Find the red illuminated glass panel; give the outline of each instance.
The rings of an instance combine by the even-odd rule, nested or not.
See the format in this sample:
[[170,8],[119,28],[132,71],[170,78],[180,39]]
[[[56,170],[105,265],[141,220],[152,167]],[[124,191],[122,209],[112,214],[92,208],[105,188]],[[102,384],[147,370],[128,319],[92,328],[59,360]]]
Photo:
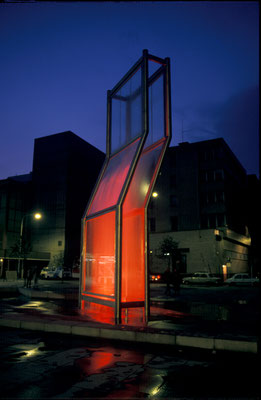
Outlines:
[[[165,149],[171,137],[170,127],[169,70],[169,61],[150,55],[144,50],[144,55],[112,90],[108,92],[108,105],[107,160],[95,193],[89,205],[84,224],[83,234],[81,296],[81,310],[88,317],[101,322],[114,323],[139,324],[148,319],[148,295],[147,246],[147,206]],[[120,254],[120,259],[116,259],[116,255]],[[107,364],[107,358],[103,365]]]
[[98,212],[104,209],[114,206],[117,202],[127,176],[139,142],[139,138],[137,140],[111,158],[105,171],[88,213],[90,215]]
[[144,301],[145,291],[145,284],[144,243],[144,209],[127,210],[126,207],[123,207],[122,241],[122,286],[121,284],[122,291],[121,302]]
[[154,176],[158,168],[158,164],[163,150],[166,139],[163,139],[157,143],[144,149],[135,172],[129,189],[123,204],[122,213],[122,283],[121,287],[122,293],[121,302],[141,301],[145,301],[145,209],[145,205]]
[[124,203],[125,210],[131,210],[140,208],[145,206],[146,201],[149,190],[152,183],[152,179],[160,157],[164,147],[165,139],[163,139],[155,144],[151,146],[144,149],[138,164]]
[[86,292],[90,292],[97,295],[114,296],[115,294],[115,211],[111,212],[86,221],[85,248],[84,260],[85,272],[83,279],[85,279],[84,285],[84,289]]

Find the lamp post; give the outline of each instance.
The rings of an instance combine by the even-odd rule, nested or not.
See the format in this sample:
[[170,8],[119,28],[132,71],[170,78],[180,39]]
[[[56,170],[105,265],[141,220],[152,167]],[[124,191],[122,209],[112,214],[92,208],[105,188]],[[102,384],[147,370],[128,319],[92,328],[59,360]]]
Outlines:
[[23,230],[24,226],[24,222],[25,218],[29,216],[33,216],[35,218],[33,219],[39,220],[42,218],[42,214],[38,212],[34,213],[31,213],[23,215],[20,226],[20,230],[19,245],[19,250],[18,267],[18,275],[20,278],[21,270],[21,260],[22,246]]

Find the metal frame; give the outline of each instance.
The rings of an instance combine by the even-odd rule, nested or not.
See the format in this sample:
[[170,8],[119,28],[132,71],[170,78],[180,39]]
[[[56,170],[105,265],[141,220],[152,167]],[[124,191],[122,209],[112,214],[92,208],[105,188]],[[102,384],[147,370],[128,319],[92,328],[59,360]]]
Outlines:
[[[82,220],[81,263],[81,268],[79,294],[79,307],[82,300],[106,305],[114,308],[115,322],[120,324],[121,320],[121,308],[132,307],[145,307],[145,316],[147,321],[149,317],[149,282],[148,257],[147,208],[160,167],[167,147],[171,139],[170,71],[170,63],[169,58],[163,59],[149,54],[147,50],[143,50],[143,55],[124,76],[112,89],[107,91],[107,125],[106,148],[106,157],[96,185],[94,189]],[[143,151],[144,147],[149,131],[148,105],[149,101],[148,95],[150,86],[163,74],[164,98],[164,137],[158,141],[165,139],[165,145],[161,152],[147,196],[144,209],[145,221],[144,220],[145,232],[144,242],[145,248],[145,300],[136,302],[121,302],[121,268],[122,246],[121,240],[122,224],[122,207],[136,168]],[[87,220],[115,211],[115,296],[109,296],[93,293],[88,291],[82,292],[83,274],[84,271],[83,266],[85,262],[83,259],[86,239],[85,234],[85,225]],[[140,68],[141,70],[141,90],[142,112],[142,125],[141,134],[132,139],[119,148],[112,152],[111,150],[112,140],[111,124],[112,118],[112,99],[116,97],[115,95]],[[138,144],[116,204],[112,206],[89,215],[89,211],[105,172],[111,159],[137,140],[141,141]],[[149,77],[148,65],[149,61],[158,62],[161,66]],[[103,297],[103,299],[95,297],[96,296]]]

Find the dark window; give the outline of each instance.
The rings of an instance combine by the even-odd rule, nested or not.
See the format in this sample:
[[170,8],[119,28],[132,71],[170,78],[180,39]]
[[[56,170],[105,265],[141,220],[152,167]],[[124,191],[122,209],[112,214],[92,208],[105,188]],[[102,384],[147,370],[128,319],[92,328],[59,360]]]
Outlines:
[[213,182],[214,180],[214,171],[210,170],[211,171],[207,171],[207,182]]
[[206,215],[202,215],[201,218],[201,228],[203,229],[207,229],[208,227],[208,216]]
[[170,187],[176,188],[176,175],[174,174],[173,173],[170,177]]
[[207,193],[201,193],[200,200],[201,198],[201,204],[203,207],[207,205],[208,203],[208,198]]
[[172,167],[176,167],[176,154],[175,153],[173,154],[172,152],[171,156],[170,161]]
[[217,191],[216,194],[216,201],[219,203],[223,203],[224,201],[224,192],[222,191]]
[[58,241],[58,246],[62,246],[62,241]]
[[204,156],[203,156],[205,161],[211,161],[215,159],[215,150],[213,149],[209,149],[209,150],[204,152]]
[[200,172],[200,181],[203,182],[207,182],[207,172],[203,170],[203,171]]
[[216,170],[215,173],[215,181],[222,181],[224,179],[224,175],[223,170]]
[[176,216],[172,216],[170,217],[171,227],[171,231],[178,231],[178,217]]
[[223,214],[217,214],[217,226],[221,226],[219,227],[225,226],[225,215]]
[[215,202],[215,192],[208,192],[208,204],[214,204]]
[[179,206],[178,205],[178,200],[176,196],[174,195],[170,195],[170,206],[175,207]]
[[151,232],[155,232],[156,229],[155,218],[149,218],[149,231]]
[[211,214],[208,216],[209,224],[209,228],[215,228],[216,226],[216,218],[215,214]]

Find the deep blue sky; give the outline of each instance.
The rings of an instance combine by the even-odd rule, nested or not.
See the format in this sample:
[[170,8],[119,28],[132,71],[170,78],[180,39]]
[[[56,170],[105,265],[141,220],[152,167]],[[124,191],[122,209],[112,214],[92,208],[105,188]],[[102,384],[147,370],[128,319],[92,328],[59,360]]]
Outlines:
[[259,2],[205,2],[112,2],[9,4],[0,4],[0,120],[1,138],[0,179],[13,175],[27,173],[32,170],[34,138],[70,130],[105,152],[106,120],[106,90],[112,88],[142,54],[142,49],[147,48],[151,54],[171,59],[173,139],[171,145],[178,145],[182,140],[192,142],[220,137],[224,138],[248,173],[258,173],[259,73]]

